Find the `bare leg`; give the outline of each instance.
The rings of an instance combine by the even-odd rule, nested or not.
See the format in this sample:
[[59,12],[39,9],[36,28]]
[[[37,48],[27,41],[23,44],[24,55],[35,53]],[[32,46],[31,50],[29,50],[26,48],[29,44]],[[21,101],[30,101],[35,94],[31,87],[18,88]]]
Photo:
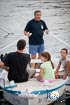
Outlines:
[[[32,69],[35,69],[35,63],[32,63],[31,66]],[[31,59],[36,59],[36,55],[31,55]]]
[[40,59],[41,55],[42,54],[38,54],[38,59]]
[[[40,69],[40,63],[36,63],[36,68],[39,69]],[[38,59],[40,59],[40,54],[38,54]]]
[[[38,68],[40,68],[40,64],[38,63],[34,64],[36,63],[32,63],[31,66],[32,69],[35,69],[35,67]],[[36,59],[36,55],[31,55],[31,59]],[[40,59],[40,54],[38,54],[38,59]]]

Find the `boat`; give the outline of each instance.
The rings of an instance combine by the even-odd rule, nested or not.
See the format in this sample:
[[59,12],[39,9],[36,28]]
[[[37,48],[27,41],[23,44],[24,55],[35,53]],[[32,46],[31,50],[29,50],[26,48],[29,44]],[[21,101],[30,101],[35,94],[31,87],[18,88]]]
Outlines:
[[[8,82],[10,81],[5,81],[4,79],[0,79],[1,80],[0,84],[2,89],[3,89],[4,98],[9,102],[14,105],[37,105],[35,104],[40,105],[47,105],[54,102],[55,101],[60,97],[62,96],[65,90],[65,86],[66,80],[60,79],[49,80],[41,81],[41,82],[39,81],[35,78],[28,78],[30,79],[26,82],[18,83],[14,83],[14,81]],[[35,60],[35,63],[38,63],[38,59],[37,61]],[[37,69],[37,74],[39,71],[39,69]],[[40,63],[41,63],[40,59],[39,62]],[[34,61],[32,61],[33,62],[34,64]],[[2,81],[2,85],[1,83]]]
[[[51,93],[55,91],[56,93],[57,91],[59,95],[58,99],[64,92],[65,86],[65,80],[60,79],[47,81],[47,80],[44,82],[40,82],[38,81],[34,78],[30,79],[29,80],[29,81],[23,83],[19,83],[8,85],[10,84],[6,84],[4,85],[6,86],[2,87],[4,94],[4,98],[12,104],[15,105],[37,105],[35,104],[39,105],[44,104],[42,105],[47,105],[54,102],[55,101],[53,97],[53,100],[50,96]],[[55,94],[54,98],[56,96]]]

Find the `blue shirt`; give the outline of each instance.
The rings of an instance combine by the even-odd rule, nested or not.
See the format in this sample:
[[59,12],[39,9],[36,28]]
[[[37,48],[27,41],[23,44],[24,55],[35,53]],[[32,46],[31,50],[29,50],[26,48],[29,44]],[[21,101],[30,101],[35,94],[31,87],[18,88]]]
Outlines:
[[30,20],[27,24],[25,28],[25,31],[28,32],[32,33],[32,34],[29,38],[29,44],[32,45],[39,45],[44,43],[43,36],[45,30],[48,29],[44,21],[43,20],[37,21],[36,22],[33,18],[32,20]]

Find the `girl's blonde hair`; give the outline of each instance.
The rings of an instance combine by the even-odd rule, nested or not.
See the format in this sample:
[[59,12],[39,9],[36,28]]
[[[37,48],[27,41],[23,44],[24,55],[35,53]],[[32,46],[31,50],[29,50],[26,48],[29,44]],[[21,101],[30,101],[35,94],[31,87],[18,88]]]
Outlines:
[[42,56],[48,60],[49,61],[51,61],[52,68],[54,69],[54,66],[52,61],[51,60],[51,56],[49,52],[42,52],[41,55]]

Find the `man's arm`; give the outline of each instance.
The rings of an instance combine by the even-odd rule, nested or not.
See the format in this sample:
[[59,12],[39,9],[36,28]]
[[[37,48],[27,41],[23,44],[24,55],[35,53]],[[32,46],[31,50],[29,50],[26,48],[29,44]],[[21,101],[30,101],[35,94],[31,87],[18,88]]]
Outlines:
[[66,69],[66,73],[69,77],[70,75],[70,61],[67,61],[66,64],[65,71]]
[[1,61],[0,62],[0,68],[5,69],[3,70],[9,71],[9,67],[8,66],[4,66],[6,65]]
[[0,63],[0,68],[4,67],[4,64],[1,60]]
[[61,64],[60,61],[59,63],[54,73],[55,73],[55,78],[58,79],[58,72],[60,68]]
[[59,70],[61,65],[61,63],[60,61],[55,71],[56,74]]
[[44,27],[44,31],[47,35],[48,33],[48,28],[45,22],[43,20]]
[[29,38],[30,34],[30,21],[29,21],[26,26],[24,30],[24,35],[28,36]]

